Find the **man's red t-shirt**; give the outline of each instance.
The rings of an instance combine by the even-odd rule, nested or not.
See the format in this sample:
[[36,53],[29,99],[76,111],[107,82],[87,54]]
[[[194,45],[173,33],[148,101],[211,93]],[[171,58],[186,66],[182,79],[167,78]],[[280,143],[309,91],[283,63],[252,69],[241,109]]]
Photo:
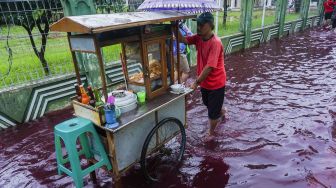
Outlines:
[[200,83],[201,87],[206,89],[213,90],[221,88],[225,86],[226,82],[226,73],[224,65],[224,50],[220,39],[215,35],[208,40],[204,42],[199,35],[194,35],[186,37],[186,39],[188,44],[195,44],[197,51],[197,75],[199,76],[203,70],[206,65],[213,68],[212,70],[204,81]]
[[329,1],[324,2],[323,6],[324,4],[324,12],[327,13],[333,12],[333,8],[334,4],[333,1],[327,0]]

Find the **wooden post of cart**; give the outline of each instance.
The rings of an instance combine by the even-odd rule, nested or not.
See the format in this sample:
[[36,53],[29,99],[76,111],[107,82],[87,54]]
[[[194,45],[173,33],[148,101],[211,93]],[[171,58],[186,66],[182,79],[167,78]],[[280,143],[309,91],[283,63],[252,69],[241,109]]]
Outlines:
[[[96,126],[97,131],[100,135],[110,158],[113,167],[112,174],[117,181],[121,174],[126,171],[139,161],[141,157],[145,156],[143,147],[148,141],[156,127],[168,122],[178,125],[176,129],[170,130],[168,135],[155,133],[156,145],[148,150],[153,151],[169,141],[179,132],[183,133],[185,143],[185,134],[181,127],[186,125],[186,96],[188,92],[174,94],[167,91],[170,85],[174,84],[175,65],[173,51],[173,36],[174,32],[178,44],[179,38],[178,20],[194,18],[196,16],[174,11],[164,11],[160,12],[142,12],[78,16],[66,17],[51,26],[51,31],[67,32],[71,52],[78,84],[81,84],[81,76],[85,76],[85,73],[80,74],[76,57],[76,53],[87,53],[94,54],[99,65],[99,72],[101,83],[100,89],[104,100],[107,101],[108,96],[116,94],[116,107],[118,100],[122,115],[118,120],[120,127],[112,129],[105,126],[105,120],[102,111],[103,106],[92,107],[73,100],[73,106],[76,115],[91,120]],[[121,52],[121,62],[124,66],[114,65],[108,69],[117,68],[124,71],[127,87],[134,92],[146,91],[147,101],[144,105],[136,105],[136,95],[128,91],[111,91],[114,83],[106,77],[106,68],[101,48],[116,45]],[[177,47],[177,64],[178,80],[180,84],[179,68],[180,58],[179,45]]]
[[179,85],[181,83],[180,72],[180,49],[179,40],[180,42],[179,38],[180,34],[179,36],[179,24],[177,20],[175,23],[175,28],[176,44],[177,42],[176,46],[177,50],[176,48],[177,54],[177,73],[178,81]]

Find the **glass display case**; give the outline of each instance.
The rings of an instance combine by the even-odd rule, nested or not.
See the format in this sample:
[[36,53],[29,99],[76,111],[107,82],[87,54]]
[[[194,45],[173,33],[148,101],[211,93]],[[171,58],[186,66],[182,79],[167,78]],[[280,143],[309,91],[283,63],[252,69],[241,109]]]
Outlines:
[[140,44],[137,42],[129,42],[131,43],[126,43],[123,45],[124,51],[124,58],[126,62],[121,62],[123,63],[123,67],[126,67],[126,70],[124,70],[125,75],[127,80],[129,84],[140,86],[144,86],[145,82],[144,83],[143,68],[143,63],[141,55]]
[[170,78],[169,73],[167,66],[167,60],[166,55],[167,49],[169,54],[171,54],[170,49],[166,47],[166,43],[167,37],[150,37],[142,43],[138,41],[123,43],[123,55],[124,59],[123,64],[126,79],[128,83],[128,88],[136,92],[140,91],[144,91],[147,93],[147,97],[150,99],[163,93],[167,91]]

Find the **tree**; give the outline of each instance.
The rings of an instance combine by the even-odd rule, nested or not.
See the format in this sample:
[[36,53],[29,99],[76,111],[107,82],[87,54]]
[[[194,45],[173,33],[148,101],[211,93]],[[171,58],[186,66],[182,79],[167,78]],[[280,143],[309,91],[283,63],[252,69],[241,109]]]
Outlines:
[[[60,2],[57,0],[56,1],[50,0],[24,0],[20,1],[16,0],[11,0],[4,2],[0,3],[1,9],[3,13],[4,20],[1,21],[7,24],[12,24],[20,26],[24,28],[27,33],[34,52],[43,67],[44,73],[49,76],[50,72],[47,60],[45,58],[46,46],[49,33],[49,23],[56,21],[59,18],[53,14],[57,11],[57,7],[61,7]],[[36,46],[37,42],[36,41],[38,37],[34,37],[33,31],[36,27],[39,32],[41,37],[41,46]]]

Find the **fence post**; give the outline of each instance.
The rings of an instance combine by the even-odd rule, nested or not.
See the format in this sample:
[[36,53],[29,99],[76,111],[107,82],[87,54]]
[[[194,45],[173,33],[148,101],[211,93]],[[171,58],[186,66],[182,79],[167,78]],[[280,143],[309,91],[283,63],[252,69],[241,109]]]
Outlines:
[[245,49],[250,47],[251,43],[252,22],[253,1],[249,0],[248,0],[242,0],[241,3],[241,16],[240,21],[241,19],[240,25],[240,29],[244,35],[245,37],[244,43],[244,47]]
[[306,27],[306,26],[308,18],[309,9],[310,5],[310,0],[302,0],[303,2],[302,1],[301,16],[302,20],[303,20],[302,29],[303,31]]
[[67,16],[85,15],[90,14],[95,14],[96,12],[96,11],[93,0],[61,0],[61,3],[64,11],[64,15]]
[[283,37],[285,21],[286,13],[288,4],[288,0],[283,0],[281,1],[277,1],[277,12],[276,16],[277,16],[276,20],[279,25],[279,38]]

